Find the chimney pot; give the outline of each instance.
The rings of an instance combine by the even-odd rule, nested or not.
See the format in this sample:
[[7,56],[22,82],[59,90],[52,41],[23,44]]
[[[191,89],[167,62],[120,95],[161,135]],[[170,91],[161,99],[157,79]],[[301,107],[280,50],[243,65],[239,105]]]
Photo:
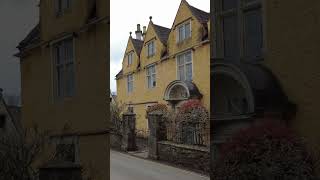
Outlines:
[[136,39],[141,40],[143,39],[142,35],[143,37],[141,29],[140,24],[137,24],[137,31],[135,31],[136,37]]
[[141,31],[141,27],[140,24],[137,24],[137,31]]
[[143,32],[145,35],[146,31],[146,26],[143,26]]

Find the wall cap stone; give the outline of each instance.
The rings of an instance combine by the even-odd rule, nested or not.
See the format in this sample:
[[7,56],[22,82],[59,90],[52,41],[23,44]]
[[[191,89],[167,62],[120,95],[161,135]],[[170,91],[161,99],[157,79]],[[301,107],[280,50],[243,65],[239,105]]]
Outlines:
[[192,150],[196,150],[199,151],[206,152],[210,153],[210,149],[207,147],[200,146],[194,145],[179,144],[168,141],[159,141],[158,144],[169,145],[174,146],[179,148],[183,148]]

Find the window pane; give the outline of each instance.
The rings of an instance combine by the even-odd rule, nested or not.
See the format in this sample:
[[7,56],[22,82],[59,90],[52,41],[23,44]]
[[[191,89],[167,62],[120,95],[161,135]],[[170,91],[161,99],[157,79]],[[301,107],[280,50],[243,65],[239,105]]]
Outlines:
[[185,40],[184,39],[184,26],[180,26],[179,29],[179,41]]
[[178,65],[183,65],[184,63],[183,55],[179,55],[178,58]]
[[65,88],[66,92],[66,96],[73,96],[74,94],[75,85],[74,76],[74,65],[72,64],[68,64],[66,67],[66,90]]
[[184,82],[185,79],[184,66],[179,66],[179,70],[178,68],[179,74],[179,80],[183,80]]
[[60,51],[59,46],[55,46],[53,51],[56,65],[60,64],[61,62],[60,55]]
[[65,49],[62,44],[60,44],[58,45],[59,53],[58,60],[59,64],[61,64],[65,62]]
[[191,52],[187,52],[185,55],[185,63],[190,62],[192,61]]
[[151,88],[152,87],[152,83],[151,76],[148,76],[147,78],[148,84],[148,88]]
[[249,11],[245,13],[245,56],[251,59],[253,58],[260,57],[262,53],[262,18],[260,9],[256,9],[256,10]]
[[222,9],[224,10],[233,9],[237,7],[237,1],[240,1],[238,0],[222,0]]
[[190,27],[190,23],[186,23],[188,24],[185,24],[185,37],[187,38],[191,37]]
[[64,80],[63,75],[63,70],[62,66],[58,66],[60,67],[57,67],[57,78],[56,82],[57,86],[56,89],[57,87],[57,96],[61,97],[62,95],[63,97],[63,86],[64,88],[63,84]]
[[66,62],[72,62],[73,60],[73,44],[72,40],[66,40],[64,46],[65,46],[65,50]]
[[150,75],[151,73],[151,67],[147,67],[147,75]]
[[58,144],[56,147],[56,153],[55,157],[57,160],[71,162],[75,162],[75,145],[73,144]]
[[154,74],[151,76],[152,80],[152,87],[155,87],[156,77],[156,75]]
[[152,40],[151,45],[151,55],[154,55],[155,50],[154,46],[154,42]]
[[224,55],[225,59],[229,60],[232,59],[234,60],[235,59],[239,56],[239,48],[238,33],[237,16],[230,16],[226,17],[223,17],[223,29],[224,47]]
[[186,67],[186,80],[192,81],[190,80],[192,80],[192,64],[187,64]]
[[155,66],[152,66],[151,68],[151,72],[154,73],[155,73]]

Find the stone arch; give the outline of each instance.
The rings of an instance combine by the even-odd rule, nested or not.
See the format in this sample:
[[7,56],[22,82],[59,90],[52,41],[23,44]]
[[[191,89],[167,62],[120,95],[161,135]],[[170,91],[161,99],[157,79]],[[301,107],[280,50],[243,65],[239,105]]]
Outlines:
[[172,106],[174,106],[186,100],[191,99],[200,99],[203,97],[202,96],[195,84],[191,82],[187,81],[175,80],[176,81],[172,81],[167,87],[164,94],[164,100],[168,101]]
[[254,113],[255,109],[255,104],[254,95],[251,88],[250,84],[244,73],[239,69],[231,64],[217,63],[213,67],[211,75],[211,86],[212,98],[211,111],[213,115],[216,114],[224,115],[239,113],[235,115]]

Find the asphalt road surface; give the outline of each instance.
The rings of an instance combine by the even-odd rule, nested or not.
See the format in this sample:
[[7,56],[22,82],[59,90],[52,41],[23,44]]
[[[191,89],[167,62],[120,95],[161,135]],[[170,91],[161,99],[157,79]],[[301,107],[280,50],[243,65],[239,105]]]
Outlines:
[[173,167],[158,163],[150,161],[124,154],[119,152],[112,151],[110,152],[111,174],[111,180],[209,180],[209,177],[207,177],[191,172]]

